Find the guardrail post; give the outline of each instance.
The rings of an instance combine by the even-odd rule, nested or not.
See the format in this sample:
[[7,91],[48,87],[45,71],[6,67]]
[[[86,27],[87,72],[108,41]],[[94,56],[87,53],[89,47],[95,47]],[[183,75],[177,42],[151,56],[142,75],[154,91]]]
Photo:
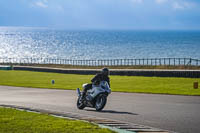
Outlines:
[[175,65],[175,57],[174,59],[174,67]]
[[198,60],[194,60],[196,61],[196,66],[198,66]]
[[186,65],[185,62],[186,64],[186,59],[184,57],[184,66]]
[[165,58],[164,59],[164,67],[166,65]]
[[161,66],[162,65],[161,60],[162,59],[159,59],[160,65]]
[[110,62],[111,60],[111,67],[113,64],[113,60],[111,58]]
[[192,61],[190,57],[189,60],[188,65],[192,66],[191,65],[191,61]]

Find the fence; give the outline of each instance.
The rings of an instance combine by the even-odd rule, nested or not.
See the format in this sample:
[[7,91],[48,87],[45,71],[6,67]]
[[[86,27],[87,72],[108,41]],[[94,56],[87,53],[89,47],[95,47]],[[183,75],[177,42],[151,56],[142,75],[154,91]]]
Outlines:
[[119,59],[101,60],[81,60],[63,59],[44,58],[0,58],[0,64],[22,64],[20,65],[27,64],[57,64],[64,65],[83,66],[200,66],[200,61],[199,59],[185,58],[156,58],[138,59]]

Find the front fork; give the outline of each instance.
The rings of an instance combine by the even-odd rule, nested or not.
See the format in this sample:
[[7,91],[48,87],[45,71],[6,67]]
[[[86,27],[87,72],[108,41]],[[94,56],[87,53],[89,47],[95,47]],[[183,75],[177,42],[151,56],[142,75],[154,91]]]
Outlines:
[[77,94],[79,98],[81,95],[81,93],[79,88],[77,88]]

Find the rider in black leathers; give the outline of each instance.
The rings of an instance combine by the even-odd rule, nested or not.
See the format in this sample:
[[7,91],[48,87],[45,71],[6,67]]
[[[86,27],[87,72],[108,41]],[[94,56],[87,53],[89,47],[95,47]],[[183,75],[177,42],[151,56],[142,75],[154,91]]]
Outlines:
[[97,85],[101,84],[100,83],[100,81],[107,81],[110,87],[110,80],[108,76],[109,74],[109,69],[107,68],[103,68],[101,73],[96,74],[96,75],[91,81],[92,83],[91,84],[87,84],[84,89],[82,93],[82,99],[84,97],[87,91],[88,90],[92,88],[92,84]]

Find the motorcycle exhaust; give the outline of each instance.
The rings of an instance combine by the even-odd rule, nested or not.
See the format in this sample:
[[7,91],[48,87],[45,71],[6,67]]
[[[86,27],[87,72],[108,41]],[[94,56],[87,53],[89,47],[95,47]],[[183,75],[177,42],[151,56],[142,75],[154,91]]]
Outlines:
[[79,98],[81,95],[81,93],[79,88],[77,88],[77,94]]

